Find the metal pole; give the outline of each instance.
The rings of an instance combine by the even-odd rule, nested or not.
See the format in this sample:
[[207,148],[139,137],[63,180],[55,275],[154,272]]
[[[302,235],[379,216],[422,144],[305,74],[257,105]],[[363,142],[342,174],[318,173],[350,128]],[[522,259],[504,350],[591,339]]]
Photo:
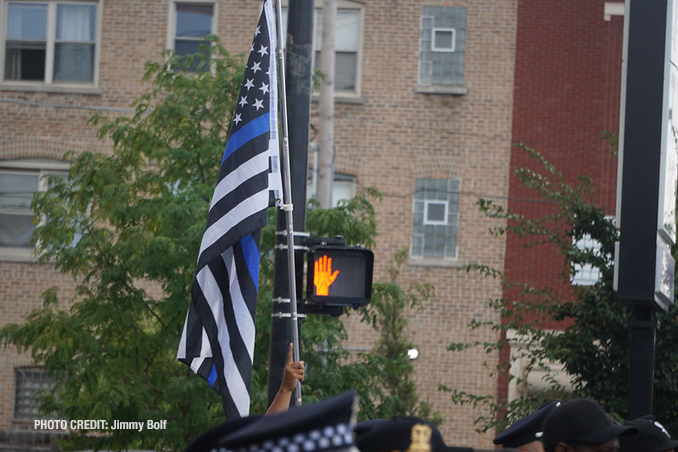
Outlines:
[[[659,218],[665,218],[665,204],[661,198],[663,188],[662,160],[665,153],[670,151],[664,140],[672,135],[668,129],[669,72],[670,40],[673,20],[672,11],[674,0],[647,1],[639,0],[627,0],[625,4],[624,47],[621,108],[618,196],[618,224],[621,234],[615,258],[615,284],[619,300],[630,308],[629,382],[627,419],[632,419],[652,413],[653,382],[655,361],[655,338],[658,327],[656,312],[665,311],[673,304],[673,286],[668,289],[656,282],[667,280],[672,283],[675,275],[670,249],[674,241]],[[675,186],[667,192],[673,193]]]
[[[293,348],[293,361],[300,361],[297,300],[295,274],[296,275],[294,252],[294,233],[293,206],[291,194],[291,183],[289,149],[289,135],[287,119],[287,107],[285,75],[285,63],[282,33],[282,10],[280,0],[276,1],[277,9],[277,27],[278,44],[277,53],[280,82],[280,92],[282,134],[283,194],[284,203],[282,209],[286,215],[287,251],[289,295],[290,299],[290,319]],[[301,391],[301,384],[298,380],[295,399],[297,407],[302,404]]]
[[628,408],[628,419],[635,419],[653,413],[653,387],[655,360],[655,341],[658,324],[655,313],[651,307],[636,305],[633,310],[629,323],[630,333],[630,352]]
[[[277,2],[278,56],[280,77],[281,109],[281,126],[283,141],[283,183],[285,208],[278,212],[271,329],[271,339],[269,365],[268,399],[270,405],[280,386],[289,342],[294,343],[294,359],[299,360],[299,316],[297,310],[297,290],[296,279],[300,280],[294,259],[302,256],[303,252],[295,252],[294,238],[304,234],[294,230],[294,223],[302,232],[305,224],[306,178],[308,159],[308,140],[310,105],[313,0],[290,0],[288,11],[288,34],[285,56],[282,49],[282,19],[280,2]],[[301,405],[301,392],[298,384],[294,404]],[[287,105],[287,93],[294,101],[292,105]],[[289,133],[288,123],[292,125],[293,133]],[[284,59],[290,64],[285,68]]]

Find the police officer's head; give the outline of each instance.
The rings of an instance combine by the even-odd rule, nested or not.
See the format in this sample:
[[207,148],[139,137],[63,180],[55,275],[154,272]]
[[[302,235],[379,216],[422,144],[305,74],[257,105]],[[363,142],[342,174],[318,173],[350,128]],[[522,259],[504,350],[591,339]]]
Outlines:
[[678,448],[678,441],[672,439],[668,432],[663,425],[656,421],[652,415],[626,422],[623,424],[632,426],[638,429],[638,435],[619,437],[620,447],[619,452],[672,452]]
[[580,398],[563,403],[552,411],[546,418],[543,425],[543,434],[542,441],[546,452],[617,452],[619,445],[618,436],[637,434],[637,429],[632,426],[616,424],[597,403],[589,399]]
[[274,449],[283,452],[335,452],[351,450],[354,446],[353,429],[355,414],[356,394],[351,391],[318,403],[292,408],[288,411],[266,416],[256,416],[230,421],[205,433],[187,448],[185,452],[212,451],[228,450],[234,452],[269,452]]
[[494,438],[493,443],[502,447],[516,450],[518,452],[543,452],[544,450],[541,442],[542,434],[542,424],[549,413],[561,403],[557,401],[553,401],[543,405],[535,411],[511,424],[509,427]]
[[361,452],[473,452],[473,448],[448,446],[444,441],[440,432],[432,423],[417,417],[397,417],[387,420],[373,420],[360,423],[355,427],[356,437],[356,446]]

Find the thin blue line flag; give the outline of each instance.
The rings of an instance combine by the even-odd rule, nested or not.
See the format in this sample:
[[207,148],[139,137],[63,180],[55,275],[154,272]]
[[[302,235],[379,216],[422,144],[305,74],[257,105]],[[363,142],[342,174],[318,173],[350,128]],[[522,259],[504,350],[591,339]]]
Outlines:
[[199,253],[189,308],[177,354],[177,358],[206,380],[221,395],[225,413],[229,419],[248,416],[250,404],[250,384],[254,350],[256,305],[259,268],[259,240],[261,228],[266,225],[268,207],[280,202],[281,192],[277,122],[277,78],[275,58],[276,40],[274,15],[271,0],[266,0],[255,34],[238,100],[230,127],[217,183],[215,188]]

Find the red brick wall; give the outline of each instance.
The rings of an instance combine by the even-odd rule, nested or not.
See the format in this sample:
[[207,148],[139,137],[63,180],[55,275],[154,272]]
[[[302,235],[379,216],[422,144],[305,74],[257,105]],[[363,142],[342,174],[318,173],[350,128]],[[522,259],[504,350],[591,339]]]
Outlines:
[[[575,183],[579,175],[589,175],[595,188],[594,201],[610,215],[614,215],[615,207],[617,159],[611,155],[612,148],[601,139],[604,131],[618,133],[623,29],[623,16],[611,16],[607,22],[604,17],[604,0],[577,0],[566,2],[534,0],[519,0],[512,138],[513,143],[522,143],[540,152],[565,175],[566,180]],[[508,280],[528,283],[534,286],[554,288],[566,297],[571,296],[569,280],[562,275],[565,269],[562,257],[554,246],[543,246],[526,249],[522,246],[525,241],[510,235],[507,239],[505,270]],[[554,211],[554,207],[544,203],[521,184],[512,171],[517,167],[539,168],[534,161],[528,162],[522,150],[514,149],[511,155],[510,198],[509,205],[512,210],[533,219]],[[508,382],[504,376],[499,379],[499,394],[506,395]],[[552,321],[542,325],[547,328],[559,328]],[[508,359],[506,352],[501,359]]]
[[[610,155],[612,149],[603,141],[603,131],[618,132],[623,16],[612,16],[610,22],[603,19],[603,0],[577,0],[569,2],[546,2],[538,0],[520,0],[519,5],[512,139],[540,152],[563,173],[568,181],[575,183],[578,175],[590,175],[595,187],[595,202],[614,216],[615,203],[617,158]],[[515,237],[509,237],[507,244],[506,273],[510,279],[540,285],[548,285],[567,292],[569,284],[561,278],[562,260],[554,248],[525,250]],[[510,208],[531,217],[543,215],[553,209],[538,200],[534,192],[522,186],[516,176],[512,174],[510,180]],[[535,161],[528,163],[523,150],[514,150],[511,155],[511,169],[525,166],[537,169]]]

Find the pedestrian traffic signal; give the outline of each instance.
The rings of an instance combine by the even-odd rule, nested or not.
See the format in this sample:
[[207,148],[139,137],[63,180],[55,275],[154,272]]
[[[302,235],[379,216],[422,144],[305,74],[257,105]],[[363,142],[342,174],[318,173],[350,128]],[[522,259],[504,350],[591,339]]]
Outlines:
[[366,305],[371,299],[374,254],[370,250],[358,247],[350,247],[321,245],[309,249],[308,255],[307,278],[307,297],[312,303],[331,306],[351,306],[356,307]]

